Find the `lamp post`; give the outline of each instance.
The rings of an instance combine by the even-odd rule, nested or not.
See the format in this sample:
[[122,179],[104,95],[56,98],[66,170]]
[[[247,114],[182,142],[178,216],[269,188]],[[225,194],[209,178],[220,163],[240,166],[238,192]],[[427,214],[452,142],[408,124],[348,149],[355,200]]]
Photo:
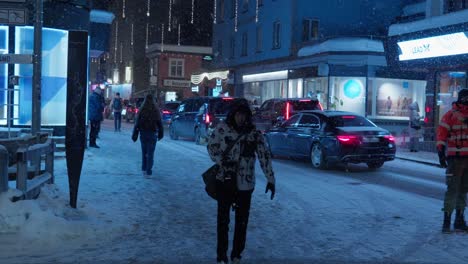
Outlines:
[[42,56],[42,36],[43,14],[43,0],[36,0],[35,18],[34,27],[34,43],[33,66],[32,102],[31,133],[33,135],[40,131],[41,123],[41,94]]

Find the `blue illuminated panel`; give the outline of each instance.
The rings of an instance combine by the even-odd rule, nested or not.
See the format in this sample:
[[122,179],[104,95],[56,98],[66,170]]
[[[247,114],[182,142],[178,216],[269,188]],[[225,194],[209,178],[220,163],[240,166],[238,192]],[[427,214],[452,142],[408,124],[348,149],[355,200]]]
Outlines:
[[[65,125],[66,121],[67,76],[68,40],[68,32],[63,30],[43,28],[42,59],[42,78],[41,101],[41,125]],[[15,75],[20,75],[19,89],[19,93],[15,93],[15,104],[19,104],[14,109],[14,115],[19,118],[13,123],[16,125],[30,125],[32,113],[32,88],[33,64],[17,64],[15,67]],[[15,32],[15,53],[20,54],[32,54],[34,45],[34,31],[33,27],[16,27]]]
[[[7,80],[8,72],[8,64],[0,64],[0,125],[7,125],[7,101],[8,97],[7,94],[8,84]],[[0,54],[8,54],[8,26],[0,26]]]

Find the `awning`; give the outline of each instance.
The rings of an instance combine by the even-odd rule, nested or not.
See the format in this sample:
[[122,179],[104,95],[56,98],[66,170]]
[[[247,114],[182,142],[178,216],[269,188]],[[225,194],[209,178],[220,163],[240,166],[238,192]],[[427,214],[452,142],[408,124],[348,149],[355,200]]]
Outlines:
[[200,84],[206,77],[208,80],[215,79],[227,79],[228,77],[229,71],[219,71],[217,72],[206,72],[204,73],[191,75],[191,82],[196,85]]

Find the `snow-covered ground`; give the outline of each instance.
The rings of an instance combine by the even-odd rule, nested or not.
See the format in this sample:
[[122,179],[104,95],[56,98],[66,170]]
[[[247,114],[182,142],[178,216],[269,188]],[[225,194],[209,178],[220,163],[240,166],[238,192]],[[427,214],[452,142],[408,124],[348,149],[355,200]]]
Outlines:
[[[122,133],[114,133],[110,121],[106,120],[98,142],[102,149],[86,149],[78,199],[78,209],[68,207],[68,184],[65,159],[55,159],[56,184],[44,187],[37,200],[12,202],[8,199],[16,190],[0,195],[0,263],[215,263],[216,241],[216,204],[204,192],[200,174],[211,165],[204,146],[198,146],[187,140],[172,141],[167,135],[157,146],[154,175],[150,180],[141,176],[139,143],[133,143],[130,138],[130,126],[125,124]],[[257,187],[253,197],[246,249],[243,255],[242,263],[445,263],[468,263],[468,234],[441,234],[442,201],[362,181],[357,177],[343,177],[339,172],[314,170],[307,163],[279,160],[273,162],[277,180],[277,195],[272,202],[264,192],[265,182],[261,170],[257,169]],[[443,170],[427,165],[428,170]],[[411,162],[405,161],[402,166],[411,166]],[[378,177],[377,171],[370,177]]]

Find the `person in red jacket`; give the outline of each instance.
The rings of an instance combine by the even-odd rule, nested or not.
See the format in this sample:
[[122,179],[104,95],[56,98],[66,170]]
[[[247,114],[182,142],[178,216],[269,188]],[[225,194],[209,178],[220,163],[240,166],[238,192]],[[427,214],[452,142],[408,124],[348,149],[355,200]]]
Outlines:
[[452,104],[452,108],[443,116],[437,129],[437,142],[436,144],[438,152],[439,160],[441,167],[446,168],[446,180],[447,188],[444,199],[444,206],[442,210],[444,213],[444,218],[442,232],[446,233],[450,232],[451,219],[451,215],[454,210],[456,211],[454,226],[455,231],[459,231],[468,232],[468,228],[464,219],[464,210],[466,206],[466,197],[468,190],[468,89],[462,89],[458,95],[458,100]]

